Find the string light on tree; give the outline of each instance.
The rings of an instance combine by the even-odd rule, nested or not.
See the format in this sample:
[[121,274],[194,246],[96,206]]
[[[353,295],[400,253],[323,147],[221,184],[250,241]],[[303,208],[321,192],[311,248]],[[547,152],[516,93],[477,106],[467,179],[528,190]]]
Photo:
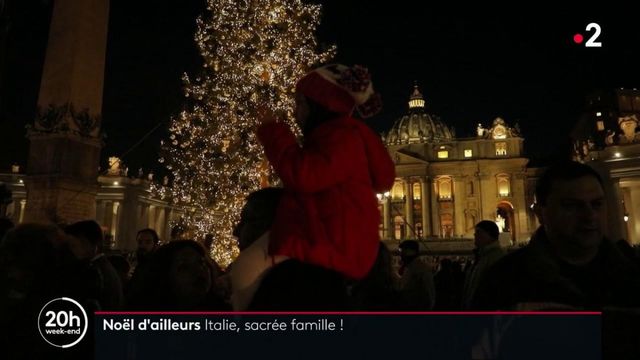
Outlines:
[[196,76],[184,75],[185,109],[171,120],[169,141],[163,141],[161,158],[173,175],[173,188],[159,187],[155,190],[186,209],[185,223],[200,239],[210,232],[216,236],[211,250],[214,259],[225,267],[238,253],[231,234],[247,194],[259,188],[269,170],[262,160],[262,149],[256,139],[254,129],[258,125],[257,108],[266,106],[276,113],[285,114],[289,123],[293,128],[294,90],[296,81],[314,65],[327,62],[333,55],[334,48],[319,53],[314,35],[320,16],[320,5],[304,4],[298,0],[208,0],[208,11],[198,19],[195,39],[203,59],[203,67]]

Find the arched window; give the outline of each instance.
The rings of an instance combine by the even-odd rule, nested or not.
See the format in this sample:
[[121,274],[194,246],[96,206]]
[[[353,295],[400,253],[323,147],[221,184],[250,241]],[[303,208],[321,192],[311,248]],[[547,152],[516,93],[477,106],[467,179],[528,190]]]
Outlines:
[[495,142],[496,155],[499,156],[506,156],[507,154],[507,144],[504,142],[497,142],[496,144]]
[[414,182],[412,188],[413,186],[412,192],[413,190],[413,199],[416,200],[420,200],[421,198],[421,184],[418,182]]
[[449,177],[442,177],[437,179],[438,198],[441,200],[451,200],[452,198],[452,179]]
[[392,199],[401,199],[404,197],[404,193],[403,182],[398,180],[394,184],[391,191],[391,195]]
[[500,174],[496,177],[497,181],[497,185],[498,195],[502,197],[510,196],[510,180],[508,175],[506,174]]

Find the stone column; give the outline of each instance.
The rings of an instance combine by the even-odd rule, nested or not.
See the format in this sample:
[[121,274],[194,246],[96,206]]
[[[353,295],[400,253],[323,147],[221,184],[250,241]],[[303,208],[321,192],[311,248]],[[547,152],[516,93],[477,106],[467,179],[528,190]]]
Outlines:
[[405,178],[405,192],[404,190],[405,196],[405,213],[406,225],[405,223],[406,234],[405,238],[411,238],[409,239],[417,238],[417,234],[415,234],[413,216],[413,192],[412,185],[409,178]]
[[112,215],[113,211],[113,202],[109,200],[105,201],[104,202],[104,207],[105,211],[104,222],[105,223],[101,224],[107,228],[109,233],[112,234],[113,219]]
[[157,208],[157,219],[154,228],[158,234],[159,237],[161,238],[165,237],[164,229],[164,225],[166,221],[166,208],[164,207],[159,207],[161,208]]
[[491,177],[486,174],[478,174],[479,194],[478,198],[480,202],[479,206],[480,212],[479,217],[476,221],[487,220],[495,220],[497,203],[497,187],[495,181],[495,177]]
[[625,197],[625,205],[627,213],[629,217],[628,221],[626,225],[628,230],[628,240],[631,244],[635,245],[640,244],[640,186],[635,185],[629,188],[628,195],[628,201],[626,201],[627,197]]
[[512,177],[511,190],[514,208],[514,216],[516,216],[515,223],[516,229],[512,229],[515,233],[517,243],[521,242],[527,239],[532,232],[529,228],[528,210],[528,206],[526,202],[525,188],[526,174],[522,173],[517,173]]
[[430,196],[429,198],[430,190],[430,183],[426,177],[420,177],[421,193],[421,207],[422,211],[421,213],[423,232],[423,238],[427,238],[429,235],[433,234],[432,229],[431,222],[429,221],[430,205]]
[[464,180],[461,176],[457,176],[452,179],[453,193],[453,210],[454,232],[454,237],[460,235],[464,235],[465,231],[464,227],[465,225],[464,211],[466,199],[465,192],[465,184]]
[[119,220],[118,216],[120,211],[120,202],[114,200],[112,208],[111,233],[116,244],[121,242],[118,238],[120,232],[118,228],[119,224]]
[[149,227],[149,205],[145,203],[141,203],[139,209],[140,210],[139,215],[139,223],[138,230]]
[[430,187],[430,193],[432,194],[431,198],[434,200],[431,203],[431,214],[432,224],[431,222],[432,228],[432,235],[438,237],[442,237],[441,224],[440,218],[438,190],[436,189],[437,183],[433,182]]
[[384,225],[383,238],[386,239],[391,239],[391,235],[392,231],[391,226],[391,218],[390,205],[391,207],[390,201],[391,201],[390,197],[386,197],[382,199],[383,203],[383,227]]
[[148,208],[148,217],[146,225],[146,227],[151,228],[155,230],[156,220],[157,215],[156,210],[156,206],[154,205],[149,205]]
[[26,200],[22,199],[24,200],[20,200],[20,204],[19,217],[18,221],[19,223],[23,223],[24,222],[25,210],[27,202],[27,200]]
[[137,188],[129,187],[125,189],[123,200],[120,207],[119,223],[120,235],[117,243],[119,249],[126,251],[133,251],[137,248],[136,237],[137,231],[141,229],[139,222],[139,215],[141,211],[138,198],[138,194]]

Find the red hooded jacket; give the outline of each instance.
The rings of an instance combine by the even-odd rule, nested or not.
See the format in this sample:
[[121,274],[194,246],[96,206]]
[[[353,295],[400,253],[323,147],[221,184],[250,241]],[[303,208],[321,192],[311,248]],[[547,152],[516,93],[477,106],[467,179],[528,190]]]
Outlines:
[[387,150],[379,137],[362,122],[347,115],[321,124],[306,137],[304,146],[300,147],[290,129],[284,123],[270,123],[262,125],[258,130],[258,138],[262,142],[267,157],[284,184],[285,191],[281,199],[270,235],[269,249],[270,255],[283,255],[338,271],[353,279],[363,278],[374,263],[378,251],[380,217],[376,193],[390,190],[395,178],[395,168]]

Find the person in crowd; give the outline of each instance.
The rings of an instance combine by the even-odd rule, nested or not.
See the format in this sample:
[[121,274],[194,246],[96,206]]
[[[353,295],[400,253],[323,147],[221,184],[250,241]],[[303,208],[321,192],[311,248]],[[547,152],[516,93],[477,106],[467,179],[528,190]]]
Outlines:
[[[283,191],[271,230],[244,251],[268,254],[260,263],[253,263],[251,269],[242,269],[235,263],[232,272],[233,292],[251,287],[261,274],[275,264],[290,258],[336,271],[351,279],[362,279],[372,267],[378,251],[378,225],[380,217],[375,193],[390,189],[395,178],[394,164],[379,136],[360,120],[353,118],[355,110],[363,117],[371,116],[379,110],[381,103],[376,95],[367,69],[360,66],[349,67],[336,64],[321,67],[304,76],[296,85],[296,121],[303,134],[302,146],[288,126],[265,108],[261,109],[261,125],[258,129],[257,135],[264,148],[266,156],[284,185]],[[252,276],[240,275],[243,271]]]
[[[246,271],[250,269],[261,272],[264,270],[262,266],[256,267],[255,264],[261,264],[268,255],[265,248],[255,247],[251,250],[247,251],[250,246],[263,235],[267,234],[273,223],[275,215],[283,190],[282,188],[270,187],[251,192],[247,197],[245,204],[242,208],[239,221],[233,229],[233,235],[237,238],[240,254],[231,265],[231,272],[222,277],[220,286],[225,287],[230,295],[230,301],[235,303],[237,308],[246,308],[249,304],[254,293],[260,285],[260,281],[263,274]],[[235,277],[236,288],[232,291],[231,276]],[[244,270],[240,272],[232,270],[236,266]]]
[[185,239],[186,234],[185,233],[185,229],[182,225],[178,224],[174,226],[173,226],[170,233],[170,242],[172,241],[181,240]]
[[0,240],[1,242],[5,234],[15,226],[13,222],[8,218],[4,217],[0,217]]
[[0,315],[11,315],[10,309],[16,305],[35,296],[52,294],[54,288],[58,285],[55,276],[60,267],[62,259],[71,260],[71,253],[64,257],[64,249],[65,243],[64,234],[54,225],[23,224],[13,229],[9,230],[0,244],[0,278],[1,294],[0,301],[5,311],[1,311]]
[[384,243],[380,242],[376,261],[366,277],[353,283],[350,289],[350,297],[353,310],[360,311],[388,311],[401,310],[397,288],[399,279],[394,270],[390,251]]
[[130,281],[126,304],[127,308],[131,310],[185,311],[194,310],[227,310],[228,308],[224,303],[215,293],[214,285],[216,280],[213,267],[202,245],[192,240],[176,240],[161,246],[152,254],[147,263],[141,270],[139,274]]
[[156,231],[150,228],[145,228],[138,231],[136,237],[136,241],[137,247],[135,253],[135,258],[132,260],[133,270],[129,279],[125,284],[125,297],[129,297],[127,293],[131,290],[129,287],[132,283],[136,283],[140,280],[132,281],[139,277],[143,270],[147,265],[148,261],[156,250],[160,247],[160,240]]
[[349,301],[345,279],[340,273],[316,265],[305,263],[295,259],[288,259],[277,264],[265,274],[260,283],[247,308],[248,311],[344,311],[349,310]]
[[476,309],[501,310],[516,309],[520,310],[563,309],[569,308],[592,310],[601,310],[607,307],[640,307],[640,272],[604,234],[607,212],[603,182],[599,174],[589,166],[576,162],[565,161],[550,166],[537,182],[535,193],[536,201],[534,209],[541,226],[537,229],[528,245],[505,256],[491,268],[477,289],[473,304]]
[[95,298],[101,310],[115,310],[120,309],[123,304],[123,286],[118,273],[102,251],[103,247],[103,233],[101,227],[94,220],[87,220],[74,223],[65,227],[64,231],[68,236],[69,248],[79,262],[78,265],[78,276],[84,274],[88,276],[81,281],[88,286],[86,296]]
[[414,240],[404,240],[399,246],[401,260],[399,289],[402,301],[402,306],[407,310],[430,310],[434,307],[436,297],[434,280],[432,272],[428,265],[419,258],[420,254],[419,243]]
[[[346,310],[348,306],[344,279],[341,275],[329,270],[313,265],[303,263],[294,259],[290,259],[276,265],[272,270],[266,273],[264,278],[254,284],[258,287],[247,308],[250,311],[331,311]],[[234,229],[233,234],[238,240],[238,246],[242,252],[246,249],[271,228],[283,189],[275,187],[269,187],[253,192],[246,197],[246,202],[241,212],[240,220]],[[240,260],[240,267],[246,261],[253,260],[244,253]]]
[[240,219],[233,230],[233,235],[238,239],[238,248],[242,251],[247,248],[270,229],[273,223],[280,199],[283,193],[283,188],[269,187],[252,192],[247,196],[245,204],[241,210]]
[[121,281],[123,288],[123,292],[126,287],[128,283],[129,279],[129,275],[131,268],[130,264],[126,257],[120,254],[108,254],[107,258],[116,271]]
[[640,269],[640,257],[638,253],[635,248],[631,246],[627,240],[623,239],[620,239],[615,243],[619,250],[633,263]]
[[440,267],[434,277],[435,289],[437,295],[434,310],[441,310],[448,311],[459,310],[462,296],[462,291],[464,279],[460,264],[448,258],[445,258],[440,261]]
[[202,244],[205,250],[206,255],[209,257],[209,260],[213,268],[214,274],[214,279],[218,279],[226,272],[222,268],[213,257],[213,246],[215,239],[213,234],[210,233],[205,235]]
[[474,234],[474,242],[475,248],[474,250],[475,260],[466,273],[463,289],[462,304],[463,309],[470,309],[472,300],[479,283],[481,282],[488,269],[506,254],[499,244],[499,228],[495,222],[487,220],[483,220],[476,224]]
[[137,249],[136,250],[136,259],[137,265],[143,264],[151,253],[156,250],[159,245],[160,240],[158,235],[156,231],[150,228],[144,228],[146,229],[139,230],[136,236]]
[[[3,334],[0,338],[0,347],[3,359],[45,359],[61,357],[60,350],[43,341],[37,326],[39,313],[44,304],[55,298],[64,297],[72,297],[79,292],[71,286],[78,285],[69,281],[69,276],[74,275],[68,272],[68,264],[76,262],[67,245],[64,233],[56,225],[22,224],[7,232],[0,244],[0,328]],[[86,341],[70,349],[65,349],[64,358],[90,358],[93,354],[92,344],[86,342],[91,340],[91,333]],[[81,298],[76,298],[85,309],[92,310],[91,305]]]

